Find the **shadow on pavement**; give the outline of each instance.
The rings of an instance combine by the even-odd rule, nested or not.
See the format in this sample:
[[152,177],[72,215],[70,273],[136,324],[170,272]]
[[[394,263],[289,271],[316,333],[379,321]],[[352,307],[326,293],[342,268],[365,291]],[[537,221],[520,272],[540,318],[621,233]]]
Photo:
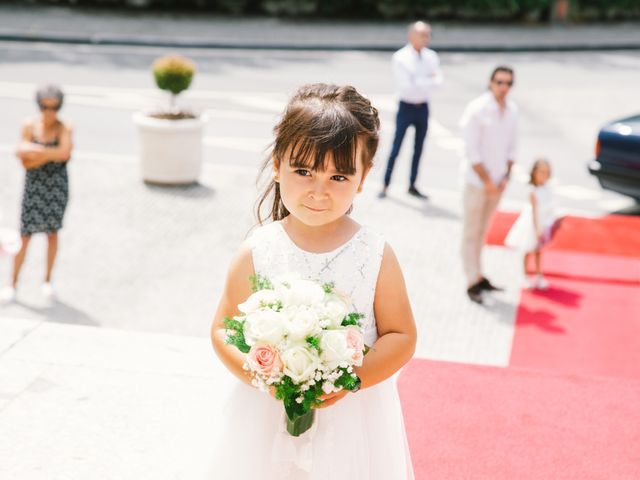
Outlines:
[[406,200],[388,195],[385,200],[393,202],[403,207],[415,210],[428,217],[436,217],[451,220],[460,220],[460,216],[450,210],[434,205],[428,201],[418,203],[414,201]]
[[54,300],[49,306],[37,306],[20,301],[15,303],[28,310],[43,316],[46,320],[51,322],[68,324],[90,326],[101,326],[98,322],[94,320],[86,313],[70,305],[58,300]]
[[503,323],[511,324],[514,319],[514,313],[517,309],[517,305],[511,303],[500,298],[499,294],[492,294],[488,292],[483,297],[484,301],[482,305],[479,305],[479,308],[483,308],[489,311],[493,314],[495,314],[497,320]]
[[573,307],[579,307],[580,301],[582,295],[573,291],[554,286],[550,286],[547,290],[534,290],[532,294],[539,297],[542,297],[562,305]]
[[215,189],[199,183],[195,183],[187,185],[178,185],[174,186],[168,185],[162,185],[146,182],[145,185],[149,191],[161,194],[175,196],[179,196],[187,198],[209,198],[215,196]]
[[553,324],[558,321],[558,317],[550,312],[540,309],[533,310],[521,305],[519,308],[521,314],[520,316],[519,325],[527,325],[534,326],[548,333],[557,334],[565,334],[566,331],[563,327]]
[[[557,315],[542,309],[532,309],[525,306],[521,300],[515,308],[515,317],[512,310],[515,307],[497,296],[490,296],[486,295],[483,307],[497,314],[499,320],[503,322],[507,321],[511,322],[512,317],[519,325],[531,325],[549,333],[560,334],[566,333],[566,330],[560,326],[554,324],[558,319]],[[522,293],[546,299],[568,307],[578,308],[582,295],[569,290],[553,286],[545,290],[536,290]]]

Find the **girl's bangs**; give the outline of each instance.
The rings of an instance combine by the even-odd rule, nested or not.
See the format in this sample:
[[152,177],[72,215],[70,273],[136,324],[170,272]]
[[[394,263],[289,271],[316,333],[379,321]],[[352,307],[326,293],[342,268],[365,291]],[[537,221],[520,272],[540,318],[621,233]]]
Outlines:
[[334,138],[330,138],[319,140],[308,137],[303,137],[296,139],[288,150],[289,160],[289,164],[293,167],[298,167],[316,171],[325,171],[328,161],[333,160],[337,173],[355,175],[356,169],[358,139],[357,134],[353,136],[346,132],[341,132]]

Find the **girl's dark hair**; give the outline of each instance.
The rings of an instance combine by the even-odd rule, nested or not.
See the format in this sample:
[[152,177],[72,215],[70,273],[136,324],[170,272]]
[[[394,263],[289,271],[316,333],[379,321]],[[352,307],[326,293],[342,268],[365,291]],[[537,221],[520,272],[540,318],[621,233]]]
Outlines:
[[[281,119],[274,129],[275,138],[270,154],[261,168],[260,175],[272,168],[274,162],[279,165],[285,160],[292,166],[297,166],[314,170],[324,170],[327,159],[327,153],[331,153],[337,171],[344,174],[354,174],[359,150],[365,170],[371,167],[378,146],[380,122],[377,109],[353,87],[317,83],[301,86],[287,104]],[[270,205],[267,218],[276,221],[285,218],[289,213],[282,201],[279,184],[271,177],[256,205],[256,215],[259,225],[265,220],[262,214],[264,204]]]
[[64,99],[64,94],[62,90],[59,86],[52,84],[45,85],[41,86],[37,89],[35,97],[37,103],[39,106],[43,99],[48,98],[53,98],[58,102],[58,106],[61,107],[63,103]]
[[536,159],[532,166],[530,173],[530,177],[529,182],[530,184],[535,186],[534,176],[536,171],[540,166],[545,165],[549,168],[549,171],[551,171],[551,167],[549,161],[545,158],[540,158]]

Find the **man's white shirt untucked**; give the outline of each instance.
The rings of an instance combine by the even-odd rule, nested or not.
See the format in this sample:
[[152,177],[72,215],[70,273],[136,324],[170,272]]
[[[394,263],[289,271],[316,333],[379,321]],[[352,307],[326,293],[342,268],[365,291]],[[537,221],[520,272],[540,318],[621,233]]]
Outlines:
[[406,46],[395,52],[392,58],[393,71],[397,92],[401,101],[408,103],[415,104],[425,103],[429,101],[432,91],[443,83],[443,78],[437,53],[431,49],[423,48],[419,53],[412,45],[408,44]]
[[493,182],[497,185],[507,172],[507,164],[509,160],[515,161],[518,111],[516,105],[507,98],[503,112],[491,91],[487,92],[468,104],[460,123],[465,143],[463,167],[465,182],[471,185],[482,187],[483,183],[480,177],[473,169],[473,165],[482,164]]

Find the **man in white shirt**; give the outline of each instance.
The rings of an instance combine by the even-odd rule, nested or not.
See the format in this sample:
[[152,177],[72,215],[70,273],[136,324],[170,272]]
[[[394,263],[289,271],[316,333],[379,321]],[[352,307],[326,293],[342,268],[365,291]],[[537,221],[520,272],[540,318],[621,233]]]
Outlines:
[[424,199],[428,197],[418,191],[415,185],[418,173],[419,164],[428,126],[429,110],[428,104],[432,91],[442,84],[443,79],[438,56],[435,51],[428,48],[431,34],[431,26],[421,20],[410,25],[408,31],[408,38],[409,42],[406,46],[394,53],[392,60],[394,78],[400,101],[396,119],[396,131],[392,149],[388,162],[384,179],[384,186],[379,198],[384,198],[390,183],[395,161],[398,155],[406,132],[409,126],[415,126],[415,141],[408,194]]
[[468,104],[462,117],[461,124],[465,144],[464,157],[464,218],[462,252],[464,268],[468,283],[467,294],[472,301],[482,304],[482,295],[484,291],[499,290],[482,273],[481,254],[487,228],[509,179],[515,156],[518,112],[516,105],[506,97],[513,85],[514,73],[510,67],[498,66],[492,73],[488,91]]

